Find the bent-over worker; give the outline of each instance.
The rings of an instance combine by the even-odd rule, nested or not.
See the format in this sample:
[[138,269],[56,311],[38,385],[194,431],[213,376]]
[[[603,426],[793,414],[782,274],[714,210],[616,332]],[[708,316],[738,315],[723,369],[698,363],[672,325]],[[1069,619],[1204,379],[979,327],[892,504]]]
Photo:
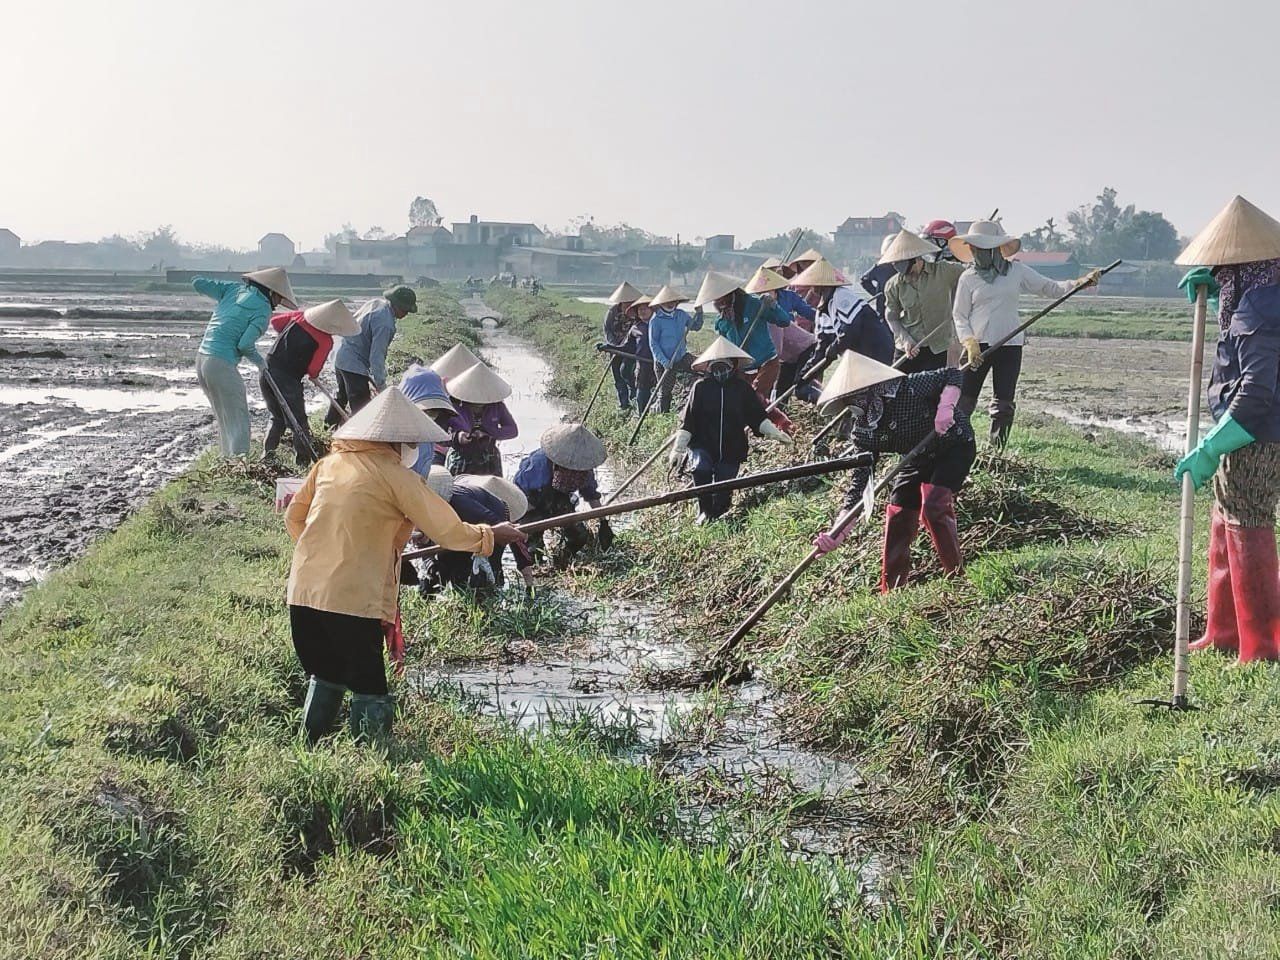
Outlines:
[[[334,367],[338,385],[336,401],[353,414],[368,403],[374,390],[382,391],[386,384],[386,363],[389,346],[396,333],[396,322],[409,314],[417,312],[416,295],[412,288],[400,285],[365,303],[354,317],[360,329],[356,335],[345,337],[335,357]],[[341,419],[338,410],[332,407],[326,417],[326,422],[335,426]]]
[[792,286],[803,294],[816,294],[817,317],[815,321],[815,333],[818,339],[817,356],[832,361],[845,351],[852,350],[886,364],[892,361],[894,347],[892,334],[882,319],[870,305],[850,289],[850,284],[829,261],[818,260],[792,280]]
[[452,445],[445,463],[453,475],[474,474],[502,475],[502,460],[496,443],[519,436],[517,424],[503,401],[511,395],[512,390],[505,380],[480,361],[464,372],[448,380],[446,386],[457,412],[447,425]]
[[[579,501],[585,501],[592,509],[601,505],[595,470],[608,458],[604,445],[594,433],[581,424],[567,423],[550,428],[541,435],[539,448],[522,459],[513,480],[528,499],[529,510],[524,518],[527,523],[573,513]],[[587,546],[590,535],[584,522],[577,522],[561,528],[565,544],[564,551],[554,558],[557,567],[566,567],[574,555]],[[613,533],[606,517],[597,520],[597,542],[601,549],[607,550],[613,541]],[[537,554],[543,551],[543,536],[535,532],[530,541],[530,549]],[[526,562],[517,554],[517,567],[523,572]]]

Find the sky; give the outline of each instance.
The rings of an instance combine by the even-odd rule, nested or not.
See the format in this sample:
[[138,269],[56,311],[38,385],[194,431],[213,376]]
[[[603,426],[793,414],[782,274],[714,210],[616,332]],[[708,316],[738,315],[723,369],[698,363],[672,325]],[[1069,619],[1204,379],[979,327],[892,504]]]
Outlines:
[[478,216],[563,227],[580,215],[684,237],[732,232],[742,242],[804,225],[828,232],[847,217],[900,212],[914,226],[936,217],[972,219],[999,207],[1006,226],[1020,233],[1091,199],[1105,186],[1116,187],[1121,202],[1163,211],[1185,236],[1195,233],[1237,192],[1280,217],[1280,128],[1273,63],[1280,12],[1274,0],[1055,2],[924,2],[643,0],[346,0],[185,0],[6,0],[0,72],[6,116],[0,140],[0,221],[25,239],[90,240],[172,224],[183,239],[246,248],[276,229],[311,249],[344,223],[403,232],[413,196],[432,197],[447,222]]

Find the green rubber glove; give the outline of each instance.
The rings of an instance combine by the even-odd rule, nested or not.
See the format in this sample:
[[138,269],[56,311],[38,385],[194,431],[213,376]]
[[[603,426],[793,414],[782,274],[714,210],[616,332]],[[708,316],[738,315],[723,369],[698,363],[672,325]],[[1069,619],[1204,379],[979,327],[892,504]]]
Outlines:
[[1177,286],[1186,293],[1189,301],[1194,304],[1197,297],[1197,288],[1202,285],[1207,287],[1207,303],[1215,313],[1218,309],[1218,295],[1220,291],[1220,286],[1209,267],[1196,267],[1184,274]]
[[1174,471],[1174,479],[1180,483],[1184,473],[1190,472],[1196,489],[1200,489],[1215,473],[1222,457],[1255,441],[1254,437],[1228,414],[1206,435],[1197,448],[1180,460]]

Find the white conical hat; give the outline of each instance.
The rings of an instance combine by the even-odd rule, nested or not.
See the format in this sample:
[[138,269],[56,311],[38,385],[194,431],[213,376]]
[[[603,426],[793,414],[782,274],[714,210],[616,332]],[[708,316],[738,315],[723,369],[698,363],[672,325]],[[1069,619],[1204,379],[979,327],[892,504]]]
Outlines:
[[452,496],[454,488],[453,476],[446,467],[439,465],[432,465],[425,478],[428,487],[436,494],[447,502]]
[[511,395],[513,389],[507,382],[483,363],[478,362],[465,371],[449,380],[447,388],[451,396],[463,402],[485,404],[501,402]]
[[773,269],[784,265],[783,261],[777,256],[770,256],[760,265],[764,268]]
[[293,309],[297,309],[297,302],[285,269],[280,267],[271,267],[243,274],[242,279],[251,280],[280,296],[285,305]]
[[481,362],[477,356],[464,345],[460,343],[453,347],[431,364],[430,369],[437,373],[445,381],[464,372],[471,367]]
[[791,280],[791,285],[798,287],[833,287],[849,285],[849,281],[828,261],[824,259],[819,259]]
[[883,250],[882,254],[878,261],[880,265],[912,260],[922,257],[935,255],[938,249],[935,245],[923,239],[910,231],[904,229],[899,232]]
[[1000,221],[979,220],[973,222],[968,233],[953,237],[947,242],[950,250],[957,259],[967,263],[973,260],[972,247],[988,250],[999,248],[1005,258],[1011,258],[1021,249],[1021,240],[1006,233]]
[[580,423],[567,423],[552,427],[543,433],[540,439],[541,448],[551,462],[567,470],[592,470],[604,463],[607,458],[607,451],[602,441],[591,431]]
[[743,281],[719,272],[711,271],[706,274],[694,303],[694,307],[702,307],[743,287]]
[[635,300],[641,295],[641,291],[627,281],[623,281],[615,290],[608,299],[607,303],[612,305],[620,303],[629,303]]
[[665,304],[680,303],[688,299],[686,295],[674,287],[668,284],[663,286],[649,301],[651,305],[657,307]]
[[1280,223],[1238,194],[1191,242],[1175,260],[1176,264],[1186,266],[1218,266],[1246,263],[1280,258]]
[[638,311],[638,308],[642,306],[651,305],[652,302],[650,297],[643,295],[631,303],[626,310],[626,314],[630,316]]
[[514,483],[504,478],[486,475],[481,477],[475,477],[472,482],[478,487],[484,490],[501,500],[507,507],[509,521],[514,523],[520,520],[528,511],[528,499],[524,492]]
[[717,336],[710,346],[700,354],[692,364],[692,369],[698,372],[705,372],[713,362],[720,361],[733,363],[737,366],[753,363],[755,358],[722,336]]
[[408,399],[399,388],[394,386],[386,388],[334,432],[334,439],[363,440],[410,444],[448,441],[449,435]]
[[830,416],[844,409],[852,395],[871,386],[904,376],[899,370],[852,350],[847,350],[841,356],[834,371],[827,381],[818,400],[823,416]]
[[360,333],[360,328],[351,312],[341,299],[334,299],[306,309],[303,313],[304,318],[309,324],[317,329],[335,336],[349,337]]
[[787,265],[789,266],[805,262],[814,262],[825,259],[823,254],[815,248],[811,248],[802,253],[792,258]]
[[789,285],[789,281],[774,270],[761,266],[744,287],[745,292],[752,294],[759,294],[781,289]]

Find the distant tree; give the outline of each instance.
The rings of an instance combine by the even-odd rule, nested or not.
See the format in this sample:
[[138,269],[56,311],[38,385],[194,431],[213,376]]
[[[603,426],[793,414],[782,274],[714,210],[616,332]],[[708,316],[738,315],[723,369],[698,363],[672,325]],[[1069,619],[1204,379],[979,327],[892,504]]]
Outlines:
[[1067,245],[1067,238],[1058,231],[1053,217],[1049,217],[1044,225],[1022,235],[1022,244],[1023,248],[1034,251],[1062,251]]
[[184,248],[172,225],[162,225],[151,231],[140,235],[136,240],[139,247],[146,255],[157,263],[174,263],[181,259]]
[[436,226],[440,224],[442,219],[434,202],[426,197],[418,196],[411,203],[408,216],[410,228],[422,226]]
[[672,255],[667,261],[667,269],[671,273],[680,275],[682,283],[687,283],[687,275],[699,269],[702,262],[700,257],[686,250],[682,250],[680,253]]
[[634,251],[653,244],[658,238],[645,230],[622,223],[610,226],[599,226],[589,219],[584,221],[576,217],[571,226],[576,222],[578,227],[578,232],[586,249],[622,253]]
[[362,239],[369,240],[381,240],[386,239],[392,236],[390,233],[379,226],[371,226],[363,235]]
[[1159,212],[1136,210],[1133,204],[1121,208],[1116,201],[1117,191],[1108,186],[1098,195],[1094,204],[1082,206],[1067,214],[1073,249],[1079,259],[1091,263],[1103,263],[1119,258],[1138,260],[1166,260],[1175,257],[1179,248],[1176,228]]
[[794,244],[796,254],[812,247],[830,258],[833,252],[832,242],[825,235],[806,228],[796,243],[794,230],[766,238],[754,241],[746,248],[748,252],[768,253],[783,257]]
[[340,242],[349,242],[359,237],[358,232],[351,223],[345,223],[339,232],[324,235],[324,245],[327,250],[332,253],[336,253],[336,245]]

